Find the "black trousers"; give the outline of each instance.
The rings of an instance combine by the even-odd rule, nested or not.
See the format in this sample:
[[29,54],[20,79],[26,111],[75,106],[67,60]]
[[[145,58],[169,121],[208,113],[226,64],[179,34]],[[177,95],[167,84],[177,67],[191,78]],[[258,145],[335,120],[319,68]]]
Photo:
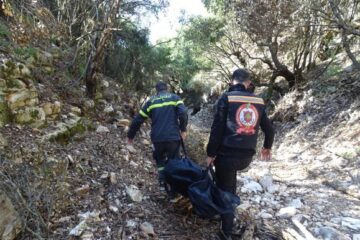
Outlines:
[[157,167],[158,172],[159,182],[165,182],[164,169],[166,164],[169,159],[177,158],[180,157],[180,141],[170,141],[168,142],[164,142],[154,143],[153,146],[154,146],[153,157],[155,159]]
[[[217,185],[220,189],[236,194],[236,175],[238,170],[242,170],[248,167],[252,160],[253,154],[245,151],[243,153],[239,153],[239,157],[218,155],[215,161],[215,169],[217,180]],[[222,230],[225,234],[229,234],[232,232],[234,216],[234,212],[229,214],[225,214],[221,216],[222,224]]]

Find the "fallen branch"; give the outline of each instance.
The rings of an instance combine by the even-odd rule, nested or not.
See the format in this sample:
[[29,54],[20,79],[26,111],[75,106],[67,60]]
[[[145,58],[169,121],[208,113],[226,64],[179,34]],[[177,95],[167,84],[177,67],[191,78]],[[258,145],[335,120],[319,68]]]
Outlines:
[[295,226],[297,229],[298,230],[304,235],[306,240],[316,240],[316,238],[308,231],[304,225],[300,223],[301,222],[293,218],[292,221],[292,222]]

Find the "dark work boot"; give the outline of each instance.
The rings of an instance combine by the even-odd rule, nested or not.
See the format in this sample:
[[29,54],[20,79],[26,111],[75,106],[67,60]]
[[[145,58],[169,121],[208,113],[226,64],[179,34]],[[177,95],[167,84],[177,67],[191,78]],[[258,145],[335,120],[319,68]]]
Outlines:
[[167,189],[165,181],[163,181],[159,180],[159,191],[162,193],[167,193]]
[[165,187],[169,202],[173,202],[176,197],[176,193],[175,192],[171,187],[169,184],[165,184]]
[[164,168],[161,164],[160,167],[158,164],[158,176],[159,186],[159,190],[163,195],[163,193],[167,193],[167,189],[164,172]]

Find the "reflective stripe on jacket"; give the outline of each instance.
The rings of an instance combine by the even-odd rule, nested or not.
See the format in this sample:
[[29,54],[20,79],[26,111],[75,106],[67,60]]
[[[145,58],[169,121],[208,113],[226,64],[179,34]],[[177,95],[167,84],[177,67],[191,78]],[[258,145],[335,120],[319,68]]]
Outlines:
[[250,150],[255,154],[259,125],[265,134],[264,148],[271,148],[274,137],[274,130],[270,121],[265,112],[265,107],[263,99],[258,97],[253,94],[246,91],[244,86],[240,84],[237,85],[232,86],[228,92],[224,93],[217,103],[217,109],[211,131],[209,143],[207,149],[208,156],[212,157],[219,154],[224,155],[242,155],[239,151],[246,150]]
[[141,125],[147,118],[151,118],[152,122],[152,126],[151,135],[152,142],[160,142],[173,141],[180,140],[180,131],[186,131],[187,124],[188,118],[187,114],[187,110],[183,102],[180,97],[175,94],[170,93],[163,91],[150,98],[141,109],[138,115],[134,119],[131,125],[127,136],[131,139],[135,136]]

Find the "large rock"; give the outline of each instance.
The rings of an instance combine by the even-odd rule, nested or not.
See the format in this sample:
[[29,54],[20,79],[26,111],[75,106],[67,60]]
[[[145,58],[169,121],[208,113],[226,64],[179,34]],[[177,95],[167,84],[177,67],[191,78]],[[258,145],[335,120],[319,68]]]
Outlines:
[[295,207],[283,207],[285,208],[281,208],[276,215],[277,217],[284,218],[289,218],[295,216],[295,215],[297,212],[297,211]]
[[321,227],[315,230],[317,231],[317,232],[323,239],[328,240],[335,240],[340,239],[340,233],[335,229],[331,227]]
[[136,186],[132,185],[128,187],[126,187],[126,191],[127,195],[131,201],[136,202],[141,202],[143,198],[143,196],[141,192]]
[[3,100],[3,96],[1,90],[0,92],[0,127],[4,127],[3,126],[11,121],[11,113],[9,108],[8,107],[7,103]]
[[4,78],[7,82],[7,84],[9,87],[13,84],[9,81],[16,79],[23,79],[31,77],[31,72],[28,67],[23,64],[24,63],[14,62],[8,59],[5,60],[4,60],[0,63],[0,67],[2,71],[0,73],[0,77]]
[[95,108],[95,104],[94,100],[86,100],[86,102],[85,100],[83,104],[85,108],[85,110],[86,110],[88,111],[94,108]]
[[344,228],[345,227],[358,231],[360,231],[360,219],[357,219],[349,217],[343,217],[341,220],[341,224]]
[[272,188],[271,187],[273,186],[273,179],[271,175],[266,175],[262,177],[259,182],[260,182],[261,186],[265,189],[267,190]]
[[40,127],[44,125],[46,120],[46,115],[43,109],[39,107],[26,107],[26,108],[18,110],[16,113],[15,118],[15,122],[21,124],[28,124],[32,127],[36,128]]
[[0,191],[0,239],[3,240],[12,240],[16,238],[16,237],[20,232],[22,228],[22,224],[18,213],[16,212],[14,207],[10,200],[4,193]]
[[36,90],[37,89],[23,89],[19,90],[18,89],[14,90],[9,90],[7,91],[6,100],[10,109],[13,111],[15,111],[20,108],[27,106],[33,106],[38,103],[38,94]]
[[79,107],[73,106],[71,108],[71,112],[78,116],[81,116],[82,112],[82,111]]
[[109,114],[110,113],[114,112],[114,109],[112,105],[109,105],[104,108],[104,112]]
[[126,147],[129,152],[133,154],[134,154],[138,151],[134,148],[134,146],[130,144],[129,143]]
[[37,64],[39,65],[46,66],[50,66],[50,68],[53,64],[54,58],[52,54],[48,52],[44,51],[39,51],[41,52],[38,52],[36,56],[37,58]]
[[289,91],[289,84],[286,80],[285,78],[279,77],[275,80],[274,86],[282,95]]
[[301,200],[300,198],[295,198],[297,199],[293,199],[290,203],[289,206],[298,209],[302,208],[304,205]]
[[38,92],[34,85],[29,68],[23,64],[10,61],[11,60],[6,60],[1,64],[0,62],[0,67],[2,71],[0,71],[0,126],[4,126],[6,123],[13,122],[20,124],[27,125],[36,128],[43,126],[47,119],[55,119],[61,110],[58,102],[52,103],[46,103],[39,107],[39,101]]
[[[96,211],[90,212],[89,211],[85,213],[78,214],[78,216],[80,219],[80,223],[70,231],[69,235],[78,237],[82,236],[82,239],[84,239],[83,232],[84,234],[85,230],[89,230],[90,231],[89,233],[94,230],[89,226],[96,224],[94,223],[96,223],[101,221],[100,216],[100,211]],[[92,239],[94,238],[89,238]]]
[[154,229],[152,225],[153,224],[147,223],[149,222],[145,222],[140,225],[140,229],[147,235],[154,236],[155,234]]
[[108,81],[104,80],[101,81],[101,86],[105,88],[108,88],[110,85]]
[[126,119],[121,119],[117,120],[117,126],[121,127],[125,127],[123,128],[130,126],[131,122],[130,120]]
[[105,126],[99,125],[96,130],[97,133],[106,133],[111,131]]
[[253,192],[255,193],[260,192],[264,191],[263,190],[262,186],[258,183],[254,181],[250,181],[244,185],[241,189],[241,192],[245,193],[249,193]]
[[59,123],[55,126],[55,130],[54,130],[47,134],[43,137],[43,141],[47,141],[47,140],[60,142],[61,143],[67,143],[70,139],[73,136],[78,133],[83,133],[86,129],[82,120],[80,117],[73,115],[72,117],[68,119],[64,122]]
[[57,118],[61,110],[61,103],[57,101],[53,102],[55,103],[47,102],[42,105],[42,107],[46,115],[46,118],[50,119],[54,120],[53,119]]

